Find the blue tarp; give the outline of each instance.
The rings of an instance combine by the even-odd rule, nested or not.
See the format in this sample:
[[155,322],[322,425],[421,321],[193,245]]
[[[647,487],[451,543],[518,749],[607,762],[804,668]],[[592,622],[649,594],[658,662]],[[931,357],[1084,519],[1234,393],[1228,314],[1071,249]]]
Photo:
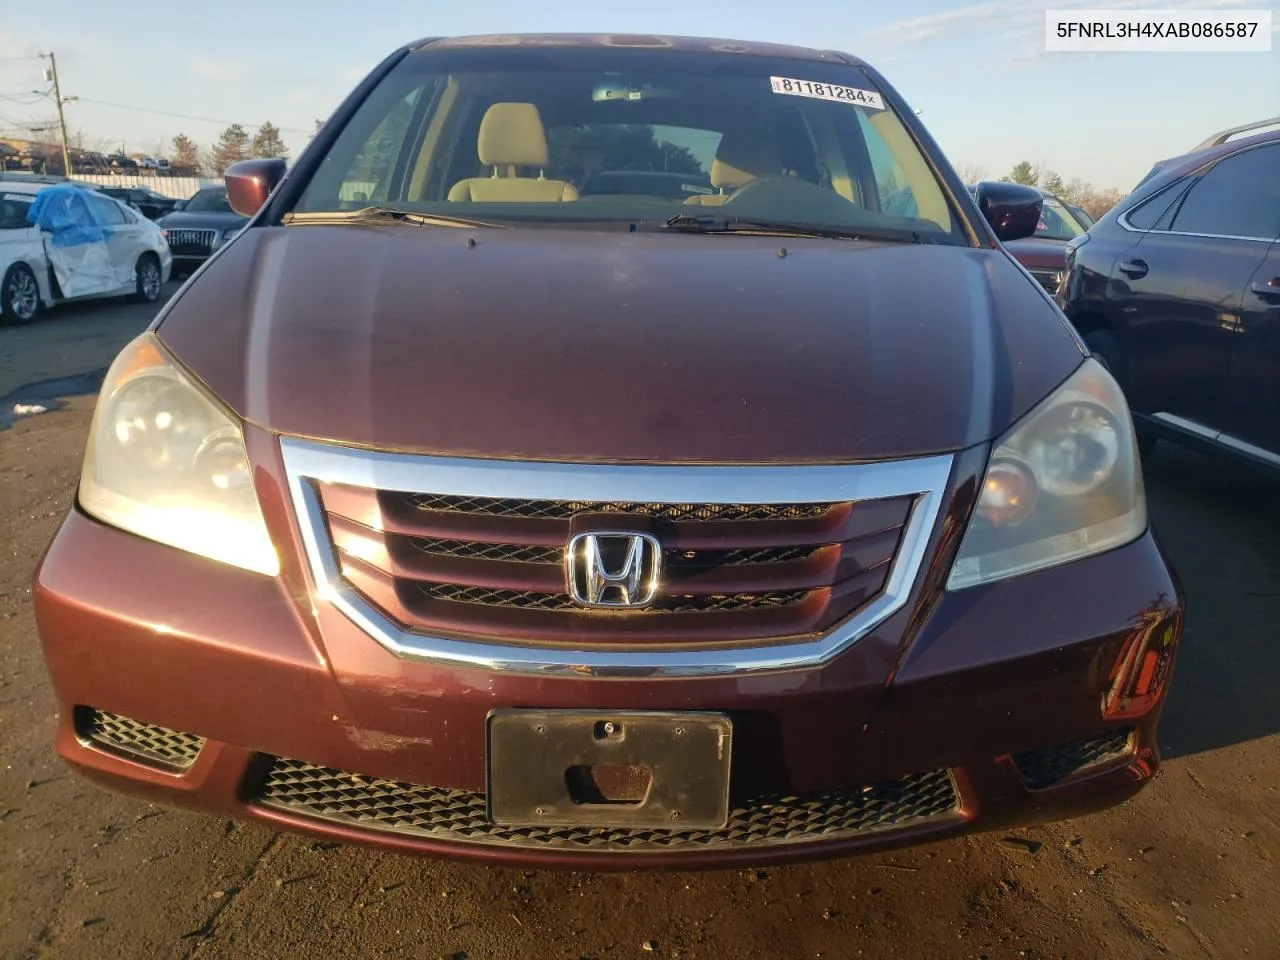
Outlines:
[[26,216],[29,223],[50,234],[50,243],[57,248],[106,242],[114,232],[113,228],[100,220],[88,198],[90,191],[73,184],[58,184],[39,190]]
[[108,293],[126,287],[133,279],[133,264],[121,262],[114,270],[107,242],[117,233],[115,226],[107,222],[103,213],[109,201],[78,185],[65,183],[46,187],[38,192],[27,214],[27,221],[40,229],[46,255],[62,295],[67,298]]

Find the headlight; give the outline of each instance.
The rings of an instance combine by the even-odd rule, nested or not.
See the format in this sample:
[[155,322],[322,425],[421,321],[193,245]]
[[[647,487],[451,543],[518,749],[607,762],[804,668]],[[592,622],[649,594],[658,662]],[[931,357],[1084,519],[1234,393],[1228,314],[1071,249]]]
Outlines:
[[1115,381],[1096,361],[1087,360],[1058,390],[1019,421],[994,447],[983,485],[948,581],[949,590],[1007,578],[1067,562],[1118,547],[1139,537],[1148,526],[1141,469],[1130,412]]
[[279,563],[256,497],[240,425],[181,370],[151,333],[145,333],[127,346],[110,367],[94,413],[79,489],[80,507],[97,519],[141,536],[203,556],[271,576],[279,574]]

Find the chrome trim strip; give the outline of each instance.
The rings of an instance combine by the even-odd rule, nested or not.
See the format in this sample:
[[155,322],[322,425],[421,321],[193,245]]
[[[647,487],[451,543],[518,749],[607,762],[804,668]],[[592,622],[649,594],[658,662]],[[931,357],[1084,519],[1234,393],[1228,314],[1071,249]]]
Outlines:
[[1276,238],[1268,238],[1233,235],[1224,235],[1170,230],[1142,229],[1134,227],[1127,222],[1128,211],[1116,218],[1123,228],[1133,233],[1164,235],[1196,238],[1201,239],[1218,239],[1245,241],[1272,244]]
[[1280,466],[1280,455],[1230,435],[1224,433],[1219,435],[1217,442],[1221,445],[1276,466]]
[[1156,420],[1173,427],[1211,441],[1217,441],[1221,432],[1197,422],[1164,412],[1157,412],[1150,415],[1152,419]]
[[1158,412],[1151,415],[1151,419],[1155,420],[1179,430],[1192,434],[1221,446],[1276,466],[1280,466],[1280,453],[1273,452],[1221,431],[1216,430],[1194,421],[1164,412]]
[[[616,465],[506,461],[379,453],[283,436],[280,441],[290,492],[319,602],[330,603],[394,655],[444,666],[526,674],[607,677],[673,677],[741,675],[810,667],[828,662],[904,606],[923,563],[927,544],[937,521],[954,458],[949,454],[900,461],[845,465],[757,466]],[[859,500],[910,495],[916,496],[883,592],[878,598],[821,637],[792,643],[650,651],[636,649],[587,651],[434,637],[404,630],[342,581],[315,482],[334,482],[385,490],[520,499],[702,503],[787,503]]]

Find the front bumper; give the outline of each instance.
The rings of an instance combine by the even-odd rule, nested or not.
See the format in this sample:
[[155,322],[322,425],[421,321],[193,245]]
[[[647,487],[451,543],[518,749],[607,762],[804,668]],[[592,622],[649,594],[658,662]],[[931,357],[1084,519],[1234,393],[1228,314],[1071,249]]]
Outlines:
[[199,255],[185,254],[180,255],[176,254],[172,254],[172,268],[174,273],[190,273],[205,263],[212,255],[212,253]]
[[[146,541],[71,512],[36,574],[36,615],[61,712],[57,751],[80,772],[101,784],[156,800],[406,852],[501,862],[603,869],[711,867],[828,856],[1077,815],[1123,801],[1154,775],[1158,764],[1155,731],[1181,623],[1181,594],[1152,535],[1086,561],[909,605],[825,666],[750,676],[627,680],[515,675],[396,658],[324,601],[312,601],[283,490],[259,479],[264,508],[285,560],[281,578],[267,579]],[[733,836],[633,838],[516,834],[485,823],[486,717],[497,708],[723,711],[734,721]],[[103,716],[201,738],[188,763],[159,762],[101,735]]]

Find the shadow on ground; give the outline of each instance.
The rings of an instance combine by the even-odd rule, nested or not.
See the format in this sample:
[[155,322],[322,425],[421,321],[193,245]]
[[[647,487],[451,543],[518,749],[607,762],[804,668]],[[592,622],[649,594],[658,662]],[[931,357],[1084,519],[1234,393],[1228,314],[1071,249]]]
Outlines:
[[[1280,671],[1280,481],[1231,463],[1218,462],[1164,443],[1158,445],[1145,467],[1152,523],[1187,593],[1187,617],[1172,688],[1160,730],[1161,749],[1166,759],[1220,748],[1280,732],[1280,697],[1275,694]],[[1228,550],[1214,550],[1214,543],[1231,545]]]

